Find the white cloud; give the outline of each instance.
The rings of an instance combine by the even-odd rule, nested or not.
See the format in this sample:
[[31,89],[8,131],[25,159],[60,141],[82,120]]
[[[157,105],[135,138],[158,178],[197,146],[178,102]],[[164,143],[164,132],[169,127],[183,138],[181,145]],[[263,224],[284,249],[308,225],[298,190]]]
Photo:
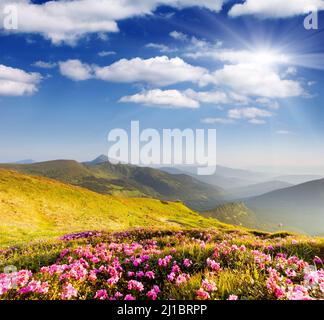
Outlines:
[[106,81],[120,83],[146,83],[155,86],[166,86],[178,83],[187,82],[198,83],[201,87],[210,84],[216,85],[223,89],[206,92],[197,92],[189,90],[186,94],[193,99],[206,103],[217,103],[224,104],[232,102],[235,103],[247,104],[251,96],[259,98],[267,98],[269,101],[265,103],[269,108],[276,109],[280,107],[275,101],[269,102],[272,99],[294,97],[306,94],[300,83],[296,80],[286,79],[282,77],[275,67],[261,64],[263,63],[249,63],[227,64],[212,73],[205,68],[189,64],[179,57],[171,58],[164,56],[158,56],[147,59],[138,58],[129,59],[122,59],[104,67],[93,65],[89,65],[78,60],[70,60],[59,63],[61,74],[71,79],[79,81],[94,78]]
[[181,32],[177,31],[171,31],[169,35],[173,38],[177,40],[183,41],[187,41],[188,40],[188,36],[185,34]]
[[[95,33],[100,35],[111,32],[119,32],[117,21],[137,16],[149,15],[153,13],[158,6],[163,5],[169,5],[175,8],[183,8],[195,6],[203,7],[218,12],[222,9],[223,0],[103,0],[99,1],[89,0],[67,0],[50,1],[40,4],[36,4],[29,0],[21,0],[16,2],[19,14],[19,29],[14,31],[21,33],[33,33],[40,34],[51,41],[55,44],[67,43],[73,45],[82,37],[88,34]],[[12,1],[6,0],[2,0],[0,6],[1,15],[6,4],[12,4]]]
[[260,104],[261,104],[270,109],[276,110],[280,109],[280,106],[278,102],[267,98],[260,98],[255,101]]
[[289,63],[290,57],[284,54],[277,52],[273,50],[254,50],[256,51],[242,50],[220,49],[214,46],[213,50],[208,50],[200,54],[204,55],[220,61],[233,63],[234,64],[257,64],[264,65],[285,64]]
[[258,124],[256,125],[266,124],[266,121],[261,119],[250,119],[248,122],[252,124]]
[[190,65],[178,57],[170,59],[166,56],[157,57],[148,59],[135,58],[130,60],[124,59],[118,61],[107,67],[95,67],[95,74],[97,78],[106,81],[121,83],[146,82],[153,85],[164,86],[182,82],[198,82],[208,71],[203,68]]
[[191,89],[189,89],[183,92],[189,97],[203,103],[210,104],[246,104],[248,101],[247,97],[231,92],[227,92],[218,90],[208,91],[195,91]]
[[203,75],[208,73],[208,70],[200,67],[193,66],[187,63],[180,58],[169,58],[165,56],[159,56],[161,57],[149,58],[150,59],[135,58],[130,60],[122,59],[106,67],[101,67],[84,63],[78,60],[68,60],[59,64],[61,74],[73,80],[79,81],[94,78],[106,81],[120,83],[130,83],[143,82],[154,85],[161,86],[165,86],[182,82],[199,82]]
[[167,90],[163,91],[159,89],[156,89],[136,94],[131,96],[127,96],[120,99],[120,102],[129,102],[142,104],[150,106],[155,106],[167,108],[188,108],[195,109],[200,107],[199,103],[195,100],[191,99],[181,92],[177,90]]
[[236,123],[237,120],[247,120],[249,123],[254,124],[258,124],[258,125],[266,123],[265,118],[269,118],[273,116],[273,113],[270,112],[266,110],[260,109],[253,107],[247,107],[245,108],[234,108],[229,110],[226,118],[206,118],[202,120],[202,123],[209,124],[232,124]]
[[163,44],[151,43],[150,43],[146,45],[146,49],[147,48],[155,49],[163,53],[165,53],[174,52],[178,50],[176,49],[174,49],[167,46]]
[[248,108],[243,108],[239,109],[239,108],[232,109],[228,111],[228,117],[231,119],[237,119],[235,120],[241,119],[245,119],[249,120],[250,123],[256,124],[260,124],[266,122],[262,119],[257,119],[260,118],[268,118],[274,116],[272,115],[274,114],[267,110],[260,109],[253,107],[246,107]]
[[[212,73],[204,74],[200,81],[200,85],[214,84],[228,87],[236,93],[245,96],[251,96],[271,98],[283,98],[299,96],[306,94],[298,81],[287,79],[287,77],[292,77],[296,75],[296,68],[288,65],[292,63],[292,57],[275,50],[267,49],[251,51],[245,50],[222,49],[220,45],[205,42],[204,46],[186,53],[185,56],[196,59],[204,57],[212,59],[225,64],[222,69],[219,69]],[[280,66],[285,66],[285,71],[281,73]],[[273,104],[273,108],[278,107],[277,105]]]
[[181,32],[177,31],[172,31],[169,35],[173,38],[186,44],[184,48],[183,47],[184,54],[182,55],[193,59],[197,59],[203,57],[211,57],[215,51],[217,51],[221,48],[223,44],[222,42],[218,40],[213,43],[211,43],[203,39],[196,38],[195,36],[190,36]]
[[51,69],[56,67],[57,65],[56,63],[48,62],[40,61],[36,61],[36,62],[32,64],[32,66],[44,69]]
[[230,102],[231,101],[229,97],[225,92],[219,91],[213,91],[197,92],[191,89],[189,89],[185,91],[186,95],[191,98],[204,103],[213,104],[226,104]]
[[38,73],[29,73],[23,70],[6,66],[4,65],[0,65],[0,96],[17,96],[30,95],[35,93],[38,89],[38,85],[41,80],[41,75]]
[[183,91],[173,90],[168,90],[162,91],[157,89],[134,95],[125,97],[120,100],[122,102],[130,102],[146,104],[155,105],[168,105],[177,107],[199,108],[201,103],[218,105],[219,104],[241,104],[243,97],[237,96],[235,94],[219,91],[196,91],[189,89]]
[[154,3],[162,5],[169,5],[169,6],[182,9],[182,8],[186,8],[195,6],[208,9],[215,12],[219,12],[222,8],[223,4],[226,0],[147,0],[147,2],[152,3]]
[[224,118],[206,118],[202,120],[202,123],[209,124],[232,124],[236,122],[232,119]]
[[228,86],[236,92],[245,95],[272,98],[285,98],[303,95],[304,91],[299,82],[292,80],[284,79],[280,78],[279,74],[273,69],[257,64],[236,64],[234,65],[225,65],[223,68],[216,71],[211,75],[205,75],[200,82],[203,84],[213,83],[219,85],[223,85]]
[[283,135],[290,135],[294,134],[290,131],[286,130],[280,130],[276,131],[276,134]]
[[73,80],[77,81],[81,81],[90,79],[92,76],[92,69],[90,65],[84,64],[78,60],[68,60],[64,62],[59,62],[59,67],[61,74]]
[[245,2],[241,4],[235,4],[229,12],[229,16],[254,15],[263,18],[281,18],[290,17],[298,15],[303,15],[315,10],[324,10],[324,1],[322,0],[260,0],[245,0]]
[[[248,97],[258,97],[272,99],[294,97],[306,94],[298,80],[287,79],[296,75],[296,68],[288,65],[293,62],[292,57],[278,51],[271,49],[241,50],[223,49],[221,41],[213,44],[200,39],[201,47],[187,46],[184,56],[195,59],[204,58],[212,59],[220,63],[224,63],[223,68],[215,71],[204,74],[199,83],[202,86],[212,84],[223,87],[228,87],[236,95],[241,97],[241,104],[248,104]],[[275,100],[267,103],[267,108],[277,109],[281,106]],[[284,72],[280,72],[282,65],[286,68]]]
[[283,77],[290,76],[295,76],[297,73],[297,69],[298,68],[294,67],[291,66],[287,68],[282,74]]
[[116,55],[116,52],[114,51],[102,51],[98,53],[98,56],[103,57],[111,56],[112,55]]

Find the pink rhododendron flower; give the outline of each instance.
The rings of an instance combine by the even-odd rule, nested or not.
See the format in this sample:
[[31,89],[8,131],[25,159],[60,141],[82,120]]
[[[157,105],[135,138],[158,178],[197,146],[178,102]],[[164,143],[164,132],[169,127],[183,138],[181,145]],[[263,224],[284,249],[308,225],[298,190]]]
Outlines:
[[18,287],[22,287],[27,285],[29,280],[32,276],[31,272],[27,270],[22,270],[20,271],[7,274],[0,274],[0,295],[1,295],[9,291]]
[[188,274],[183,273],[179,275],[178,276],[176,279],[176,285],[179,286],[182,284],[186,283],[190,277]]
[[183,265],[188,268],[192,265],[192,261],[191,260],[186,258],[185,260],[184,258]]
[[167,274],[167,279],[171,282],[173,282],[176,276],[176,274],[172,272],[168,275]]
[[123,296],[123,294],[119,292],[116,292],[114,296],[116,299],[122,298]]
[[288,268],[285,272],[287,276],[292,277],[296,277],[297,275],[296,271],[290,268]]
[[113,285],[117,284],[120,278],[118,276],[114,276],[110,278],[107,280],[107,282],[109,285]]
[[175,264],[175,265],[172,266],[171,271],[173,273],[180,273],[181,271],[180,267],[179,266]]
[[95,296],[95,299],[103,300],[107,300],[108,299],[108,295],[106,290],[103,289],[98,291],[97,292]]
[[161,259],[158,260],[158,265],[161,267],[167,267],[172,259],[172,256],[170,255],[166,256],[165,258]]
[[145,278],[146,277],[150,279],[155,279],[155,272],[151,271],[147,271],[145,274]]
[[[49,290],[49,286],[48,282],[44,282],[32,280],[25,289],[30,290],[30,292],[32,292],[40,294],[47,294]],[[21,290],[23,290],[22,288]]]
[[63,286],[63,291],[61,295],[61,297],[63,300],[68,299],[70,299],[74,297],[77,297],[78,294],[76,289],[69,283],[65,283]]
[[313,260],[315,264],[323,264],[323,260],[317,256],[315,256],[315,258]]
[[[70,248],[61,250],[55,263],[43,267],[33,275],[29,270],[23,270],[9,274],[0,274],[0,299],[78,299],[91,298],[101,300],[155,300],[160,298],[173,300],[182,297],[193,297],[189,286],[180,290],[176,287],[183,285],[192,277],[202,274],[206,277],[201,281],[200,289],[194,292],[195,298],[200,300],[221,299],[223,293],[218,291],[216,279],[221,270],[221,265],[235,272],[239,278],[244,276],[247,270],[254,279],[241,288],[242,296],[253,299],[251,287],[258,285],[260,297],[284,300],[303,300],[324,299],[324,273],[322,256],[311,259],[306,254],[308,261],[296,256],[289,256],[285,252],[291,252],[291,235],[285,239],[255,236],[242,231],[226,232],[215,230],[203,231],[199,230],[171,231],[159,231],[143,229],[128,232],[119,232],[106,234],[102,241],[90,241],[69,243]],[[96,236],[96,232],[83,232],[62,237],[62,241],[73,241],[77,239],[87,239]],[[195,269],[186,250],[177,253],[172,249],[180,245],[189,250],[193,246],[200,252],[195,257]],[[0,259],[4,259],[14,249],[0,250]],[[298,243],[307,245],[312,241],[301,237]],[[226,300],[237,300],[239,296],[231,295]],[[164,253],[175,252],[174,256]],[[317,240],[313,247],[317,246]]]
[[151,300],[156,300],[160,291],[159,287],[156,285],[154,285],[152,289],[148,292],[146,296]]
[[210,297],[209,293],[204,290],[202,288],[196,291],[198,301],[199,300],[206,300],[210,299]]
[[290,300],[313,300],[309,295],[307,289],[302,286],[297,286],[293,287],[290,287],[288,292],[287,293],[287,298]]
[[128,289],[131,290],[139,291],[140,292],[144,290],[144,287],[142,283],[138,281],[134,280],[130,280],[128,283]]
[[221,270],[220,264],[213,260],[209,258],[207,260],[207,264],[212,270],[217,272]]
[[206,279],[202,281],[202,288],[208,292],[212,292],[217,290],[217,287],[214,281],[208,280]]
[[136,277],[140,278],[144,277],[145,273],[142,271],[140,271],[136,273]]

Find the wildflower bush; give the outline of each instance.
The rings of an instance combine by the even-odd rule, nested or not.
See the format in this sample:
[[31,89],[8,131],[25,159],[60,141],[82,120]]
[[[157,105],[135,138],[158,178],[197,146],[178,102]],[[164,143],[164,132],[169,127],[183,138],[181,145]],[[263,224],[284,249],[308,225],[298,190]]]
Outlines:
[[215,300],[262,299],[303,300],[324,299],[323,243],[321,239],[314,239],[286,234],[271,235],[240,230],[178,230],[164,231],[145,229],[139,229],[128,232],[108,233],[95,231],[67,235],[56,241],[32,244],[27,246],[11,248],[0,251],[0,269],[12,264],[18,268],[17,272],[0,274],[0,299],[43,300],[95,299],[100,300]]

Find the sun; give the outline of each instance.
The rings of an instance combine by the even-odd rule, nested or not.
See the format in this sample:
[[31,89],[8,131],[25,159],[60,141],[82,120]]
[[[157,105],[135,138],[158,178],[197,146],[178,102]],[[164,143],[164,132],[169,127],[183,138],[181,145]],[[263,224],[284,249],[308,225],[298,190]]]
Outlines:
[[269,65],[288,64],[290,60],[289,56],[283,53],[278,52],[274,50],[270,50],[262,49],[260,50],[252,51],[251,54],[251,62],[260,65]]

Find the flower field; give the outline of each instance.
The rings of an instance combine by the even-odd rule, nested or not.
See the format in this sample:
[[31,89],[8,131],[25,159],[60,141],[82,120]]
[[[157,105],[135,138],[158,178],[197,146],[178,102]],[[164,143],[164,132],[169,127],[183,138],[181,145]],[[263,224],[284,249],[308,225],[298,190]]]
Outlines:
[[137,229],[132,231],[115,233],[89,232],[67,235],[58,240],[36,243],[29,245],[7,249],[0,251],[0,266],[2,271],[8,265],[17,267],[17,272],[0,274],[0,299],[37,300],[73,300],[77,299],[118,300],[239,300],[252,299],[309,300],[324,299],[323,240],[291,235],[287,233],[270,234],[241,230],[228,229],[164,231],[145,229]]

